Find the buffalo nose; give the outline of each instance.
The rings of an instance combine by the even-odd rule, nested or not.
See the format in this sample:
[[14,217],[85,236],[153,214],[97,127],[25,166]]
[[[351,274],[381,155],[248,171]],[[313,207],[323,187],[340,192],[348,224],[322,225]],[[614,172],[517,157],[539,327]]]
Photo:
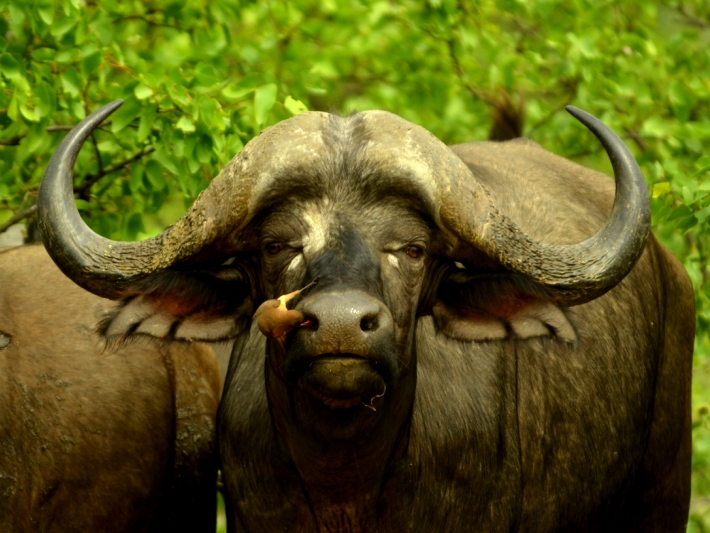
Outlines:
[[391,314],[384,305],[364,294],[354,293],[330,293],[316,295],[304,302],[301,311],[310,325],[301,329],[302,333],[306,336],[309,350],[314,355],[329,353],[351,353],[357,355],[366,356],[378,341],[392,336],[394,332]]

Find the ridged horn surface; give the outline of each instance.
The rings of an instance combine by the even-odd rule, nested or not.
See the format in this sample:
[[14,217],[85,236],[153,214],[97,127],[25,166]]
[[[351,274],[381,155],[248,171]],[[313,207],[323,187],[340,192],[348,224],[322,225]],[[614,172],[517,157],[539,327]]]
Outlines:
[[643,252],[650,229],[650,205],[645,180],[633,156],[620,138],[599,120],[585,112],[571,106],[566,109],[588,128],[601,142],[611,161],[616,181],[616,191],[611,214],[603,226],[595,235],[580,243],[567,245],[541,243],[530,239],[505,213],[501,212],[492,198],[485,189],[460,172],[448,180],[446,193],[442,195],[441,222],[460,238],[484,251],[508,269],[523,274],[549,289],[556,298],[567,305],[577,305],[594,299],[612,288],[626,276]]

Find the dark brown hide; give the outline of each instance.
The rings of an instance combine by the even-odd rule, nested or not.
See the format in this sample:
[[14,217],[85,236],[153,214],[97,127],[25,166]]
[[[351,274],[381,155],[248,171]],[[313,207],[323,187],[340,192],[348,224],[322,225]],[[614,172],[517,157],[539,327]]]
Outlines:
[[104,351],[104,342],[95,332],[96,323],[115,305],[80,289],[60,272],[40,245],[0,250],[0,404],[0,532],[194,532],[215,530],[216,468],[215,416],[220,391],[218,370],[213,350],[203,345],[174,344],[164,347],[143,341]]

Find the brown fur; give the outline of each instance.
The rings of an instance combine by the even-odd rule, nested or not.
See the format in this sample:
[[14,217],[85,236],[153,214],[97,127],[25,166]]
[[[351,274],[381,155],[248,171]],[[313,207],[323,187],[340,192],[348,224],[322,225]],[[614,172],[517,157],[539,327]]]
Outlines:
[[0,532],[100,532],[215,531],[216,466],[215,417],[220,391],[218,367],[213,351],[208,346],[176,343],[166,347],[139,341],[117,350],[104,350],[104,343],[95,332],[96,323],[115,305],[80,289],[57,269],[40,245],[0,250],[0,331],[12,340],[0,353],[0,511]]

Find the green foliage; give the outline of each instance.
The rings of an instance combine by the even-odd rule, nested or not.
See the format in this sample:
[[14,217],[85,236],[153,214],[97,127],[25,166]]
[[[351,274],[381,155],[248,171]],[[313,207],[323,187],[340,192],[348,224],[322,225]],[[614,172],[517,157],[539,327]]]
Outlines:
[[120,98],[125,103],[91,139],[91,145],[81,152],[75,171],[75,186],[82,214],[99,233],[115,238],[133,239],[145,233],[144,216],[158,213],[168,201],[180,195],[189,205],[217,171],[240,150],[244,143],[265,126],[306,108],[287,94],[289,106],[276,105],[277,87],[269,77],[256,72],[231,52],[234,20],[239,18],[239,2],[229,1],[160,3],[103,1],[98,4],[74,0],[35,2],[15,0],[2,3],[0,22],[0,87],[0,145],[0,208],[7,219],[11,211],[21,213],[33,203],[44,167],[66,130],[101,105]]
[[710,371],[707,354],[710,313],[707,266],[710,249],[710,4],[703,0],[594,2],[587,0],[376,1],[314,0],[244,2],[236,0],[135,1],[131,0],[0,0],[0,175],[0,223],[29,213],[44,168],[66,129],[103,104],[121,97],[125,102],[80,153],[75,174],[78,205],[89,225],[111,238],[142,239],[178,217],[217,172],[253,136],[272,123],[309,109],[346,112],[374,108],[389,110],[423,126],[448,143],[480,139],[518,129],[552,151],[609,173],[611,167],[596,139],[562,110],[569,103],[593,113],[624,137],[635,154],[650,184],[655,232],[686,266],[696,289],[699,334],[696,354],[694,496],[691,531],[709,530],[710,513],[702,503],[710,494],[710,433],[706,424]]

